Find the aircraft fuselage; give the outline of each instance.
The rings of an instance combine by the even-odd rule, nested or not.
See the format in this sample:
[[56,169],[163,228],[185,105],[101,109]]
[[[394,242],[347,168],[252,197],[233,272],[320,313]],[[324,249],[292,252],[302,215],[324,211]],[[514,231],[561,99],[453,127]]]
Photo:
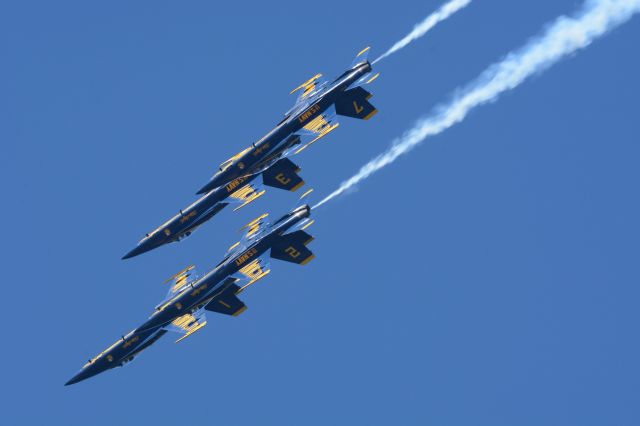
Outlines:
[[232,161],[227,167],[220,171],[204,186],[197,193],[203,193],[215,188],[228,184],[238,177],[258,173],[266,167],[280,157],[273,154],[283,152],[282,145],[292,135],[301,129],[312,120],[323,113],[336,102],[340,95],[363,76],[371,71],[371,66],[369,62],[363,62],[346,72],[327,87],[309,96],[309,101],[305,102],[290,113],[288,117],[262,138],[239,156]]

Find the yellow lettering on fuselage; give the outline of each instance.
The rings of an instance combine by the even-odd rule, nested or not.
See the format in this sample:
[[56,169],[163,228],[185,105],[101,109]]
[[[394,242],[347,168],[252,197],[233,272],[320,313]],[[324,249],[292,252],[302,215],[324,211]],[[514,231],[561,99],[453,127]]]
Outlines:
[[141,338],[138,336],[134,336],[134,337],[128,340],[123,344],[123,348],[126,348],[130,346],[134,343],[138,341]]
[[226,187],[228,193],[234,192],[238,187],[238,186],[246,180],[247,180],[247,177],[240,177],[227,184]]
[[315,104],[306,111],[300,115],[298,119],[300,123],[304,123],[306,121],[314,114],[320,110],[320,106],[317,104]]
[[235,263],[238,267],[247,261],[257,254],[257,250],[255,248],[251,248],[241,255],[235,260]]
[[181,222],[179,223],[184,223],[187,221],[191,218],[196,216],[197,212],[196,210],[193,210],[187,214],[182,216],[179,221]]
[[198,287],[192,292],[191,291],[191,296],[194,297],[198,296],[200,293],[208,288],[208,284],[203,284]]
[[256,157],[261,154],[262,154],[262,152],[269,149],[270,145],[269,143],[266,143],[262,145],[257,147],[256,147],[253,153],[253,156]]

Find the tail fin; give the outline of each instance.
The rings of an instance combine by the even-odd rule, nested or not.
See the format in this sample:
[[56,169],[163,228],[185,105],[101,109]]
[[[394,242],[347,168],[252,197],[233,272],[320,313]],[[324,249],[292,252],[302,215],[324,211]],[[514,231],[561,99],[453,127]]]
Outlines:
[[366,47],[357,54],[353,61],[351,65],[352,68],[356,66],[361,63],[365,62],[368,60],[368,56],[370,49],[370,47]]
[[[356,82],[351,87],[356,87],[371,83],[379,77],[380,73],[373,74],[373,71],[370,67],[370,71],[365,74]],[[352,69],[368,61],[368,55],[371,47],[367,47],[358,53],[354,59],[351,65]],[[371,67],[374,64],[370,64]]]

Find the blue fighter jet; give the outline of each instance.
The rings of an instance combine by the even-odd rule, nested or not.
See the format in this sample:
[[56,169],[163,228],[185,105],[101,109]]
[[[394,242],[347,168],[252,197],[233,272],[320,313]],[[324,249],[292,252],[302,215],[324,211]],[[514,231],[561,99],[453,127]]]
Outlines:
[[[184,239],[232,202],[238,204],[236,210],[254,201],[266,193],[264,185],[294,192],[303,185],[305,181],[297,174],[301,169],[288,158],[302,151],[337,128],[339,123],[335,122],[335,114],[367,120],[374,116],[377,110],[367,101],[372,95],[361,86],[376,80],[379,74],[372,75],[372,68],[367,59],[369,47],[357,54],[351,67],[331,82],[321,80],[322,75],[318,74],[296,88],[291,93],[300,92],[297,101],[275,128],[258,141],[221,164],[217,173],[197,193],[205,195],[152,232],[146,235],[123,259],[128,259],[166,244]],[[262,176],[262,185],[254,180]]]
[[310,206],[303,205],[290,212],[271,224],[267,223],[267,214],[262,215],[245,226],[246,232],[242,240],[231,247],[223,260],[211,271],[199,279],[196,275],[192,265],[170,278],[171,287],[165,299],[155,307],[154,311],[147,321],[124,336],[104,351],[87,362],[82,369],[64,385],[71,385],[115,367],[120,367],[131,361],[165,334],[170,331],[182,334],[177,343],[206,326],[205,311],[237,316],[246,310],[246,306],[237,296],[259,280],[265,277],[270,271],[265,255],[268,250],[272,258],[303,265],[312,260],[314,256],[306,246],[314,239],[304,230],[314,222],[310,218]]

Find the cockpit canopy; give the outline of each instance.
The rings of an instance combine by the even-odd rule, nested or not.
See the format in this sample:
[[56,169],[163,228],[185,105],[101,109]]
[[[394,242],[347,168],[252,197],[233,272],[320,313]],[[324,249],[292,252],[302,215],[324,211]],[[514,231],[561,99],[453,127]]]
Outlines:
[[229,168],[235,161],[241,157],[251,149],[253,147],[248,147],[242,151],[227,160],[220,164],[219,168],[219,172],[223,172]]

